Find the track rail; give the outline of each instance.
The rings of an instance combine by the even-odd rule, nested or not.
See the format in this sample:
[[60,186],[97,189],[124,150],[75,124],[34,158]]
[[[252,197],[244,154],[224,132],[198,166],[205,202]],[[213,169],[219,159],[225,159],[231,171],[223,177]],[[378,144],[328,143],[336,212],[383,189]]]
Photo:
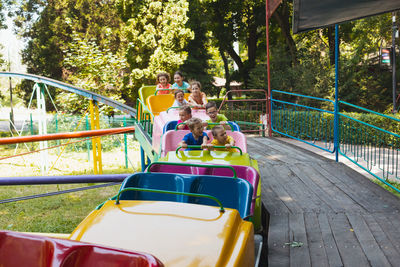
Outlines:
[[0,72],[0,77],[11,77],[20,78],[33,81],[37,83],[41,83],[71,92],[102,103],[122,111],[136,118],[137,113],[136,109],[121,103],[112,99],[87,90],[76,87],[63,82],[48,78],[36,75],[12,72]]

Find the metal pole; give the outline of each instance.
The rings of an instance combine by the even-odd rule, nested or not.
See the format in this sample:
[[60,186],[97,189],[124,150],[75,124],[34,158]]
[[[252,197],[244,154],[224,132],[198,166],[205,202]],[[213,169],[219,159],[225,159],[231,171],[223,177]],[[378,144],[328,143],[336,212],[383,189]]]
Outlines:
[[[127,134],[124,134],[124,144],[125,160],[125,167],[127,170],[128,166],[128,156],[127,141]],[[127,125],[126,119],[124,116],[123,120],[124,118],[123,122],[125,128]]]
[[396,17],[395,12],[393,12],[392,21],[392,77],[393,97],[393,113],[396,113],[396,68],[396,46],[395,41],[397,29],[396,21]]
[[272,125],[271,121],[272,117],[271,113],[272,111],[271,94],[270,79],[270,64],[269,45],[269,0],[266,0],[266,35],[267,55],[267,72],[268,92],[268,99],[267,103],[268,119],[268,136],[271,137],[272,135]]
[[[89,139],[87,139],[86,144],[88,156],[88,161],[90,164],[90,143]],[[90,130],[89,126],[88,115],[86,115],[86,129],[87,131]]]
[[[9,81],[10,97],[10,129],[12,132],[14,128],[13,125],[15,125],[14,120],[13,106],[12,89],[12,82],[11,77],[9,77]],[[9,49],[8,51],[8,71],[10,72],[11,65],[10,58]]]
[[339,66],[339,29],[337,23],[335,26],[335,95],[334,116],[334,143],[335,157],[337,163],[339,160],[339,114],[338,93],[338,88]]

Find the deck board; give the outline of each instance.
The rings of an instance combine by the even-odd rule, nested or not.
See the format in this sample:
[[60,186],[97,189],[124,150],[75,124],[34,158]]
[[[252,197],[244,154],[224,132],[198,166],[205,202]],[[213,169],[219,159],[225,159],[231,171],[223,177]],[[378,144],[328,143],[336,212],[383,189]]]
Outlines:
[[[269,266],[394,266],[400,263],[400,201],[398,197],[390,193],[355,171],[342,163],[338,163],[306,150],[273,138],[248,137],[248,150],[251,156],[257,159],[261,175],[262,195],[262,200],[270,215],[268,243],[269,249],[268,262]],[[291,242],[302,242],[300,247],[290,246]]]

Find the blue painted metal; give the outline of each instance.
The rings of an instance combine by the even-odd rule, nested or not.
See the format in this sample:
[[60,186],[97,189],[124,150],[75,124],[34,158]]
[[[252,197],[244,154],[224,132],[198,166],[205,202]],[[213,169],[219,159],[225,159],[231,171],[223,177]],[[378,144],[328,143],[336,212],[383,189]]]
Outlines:
[[[272,115],[272,130],[277,133],[306,143],[332,153],[337,153],[336,159],[341,155],[347,158],[396,191],[400,192],[392,182],[398,182],[400,179],[400,134],[397,130],[400,119],[380,113],[342,101],[333,102],[335,111],[321,109],[295,103],[274,99],[271,95],[271,102],[273,102]],[[350,114],[345,114],[340,112],[340,105],[346,106],[359,109],[363,114],[369,113],[382,118],[376,121],[381,122],[385,125],[390,126],[394,130],[380,128],[379,125],[374,125],[363,120],[363,116],[359,119],[355,118]],[[317,98],[285,92],[285,95],[294,96],[298,98],[313,99]],[[321,142],[326,146],[316,145],[314,142]],[[282,93],[273,90],[272,93]],[[331,149],[332,141],[335,146]],[[326,103],[333,103],[327,99]]]
[[314,100],[321,101],[330,105],[335,104],[332,100],[315,97],[306,96],[301,94],[272,90],[271,93],[272,112],[271,121],[272,130],[277,133],[306,143],[332,153],[334,148],[332,148],[333,144],[333,121],[326,116],[331,116],[335,113],[333,111],[285,101],[274,98],[275,94],[281,95],[294,96],[306,100]]
[[[253,193],[253,189],[250,183],[242,179],[233,179],[229,177],[219,176],[196,175],[182,174],[158,173],[136,173],[125,180],[121,186],[120,192],[125,189],[132,187],[180,192],[211,195],[221,200],[224,207],[236,209],[238,210],[242,218],[250,216],[250,209]],[[130,191],[121,194],[120,200],[145,200],[168,201],[191,203],[205,205],[215,206],[214,202],[208,199],[181,195],[165,195],[149,192]]]
[[0,77],[15,77],[30,80],[40,84],[45,84],[77,94],[85,97],[102,103],[120,110],[136,118],[137,113],[136,109],[126,105],[107,97],[100,95],[90,91],[73,86],[56,80],[36,75],[10,72],[0,72]]
[[338,88],[339,66],[339,31],[337,23],[335,26],[335,98],[334,113],[335,111],[334,120],[334,143],[335,159],[337,163],[339,160],[339,118],[338,114],[339,110],[338,93],[339,93]]
[[52,184],[66,184],[89,183],[93,183],[116,182],[121,182],[127,177],[132,174],[104,174],[102,175],[78,175],[56,176],[44,176],[22,177],[0,177],[0,186],[17,185],[29,185]]

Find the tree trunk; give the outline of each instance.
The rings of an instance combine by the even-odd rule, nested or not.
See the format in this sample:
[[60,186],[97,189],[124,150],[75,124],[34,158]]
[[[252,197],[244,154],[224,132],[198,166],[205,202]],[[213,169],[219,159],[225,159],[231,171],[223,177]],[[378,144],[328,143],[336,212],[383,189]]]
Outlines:
[[329,54],[330,64],[333,65],[335,64],[335,27],[333,26],[329,26],[327,30],[328,30],[328,36]]
[[[219,51],[222,59],[224,63],[225,77],[226,80],[225,85],[226,91],[227,93],[230,89],[230,78],[229,67],[227,57],[226,57],[222,48],[219,48]],[[232,97],[229,93],[228,98],[230,101],[232,98]]]
[[276,10],[273,14],[273,16],[277,21],[288,46],[290,54],[291,54],[292,62],[293,66],[298,64],[297,53],[297,49],[296,44],[293,39],[291,34],[290,27],[289,19],[290,17],[289,8],[287,0],[284,0],[281,5],[281,7]]

